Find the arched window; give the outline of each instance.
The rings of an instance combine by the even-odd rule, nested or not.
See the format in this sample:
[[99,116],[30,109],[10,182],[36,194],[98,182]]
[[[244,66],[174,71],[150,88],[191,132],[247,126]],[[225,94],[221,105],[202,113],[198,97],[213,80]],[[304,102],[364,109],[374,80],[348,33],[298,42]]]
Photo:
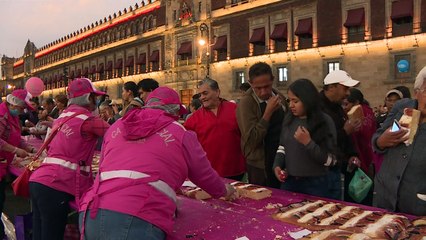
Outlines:
[[142,31],[140,32],[144,32],[147,31],[147,23],[146,25],[147,20],[145,17],[142,21],[141,26]]
[[152,15],[150,16],[149,17],[147,23],[147,31],[154,29],[153,28],[153,19]]
[[120,39],[120,35],[121,31],[119,29],[118,32],[116,28],[116,32],[115,39],[118,40]]
[[148,18],[145,22],[145,26],[144,31],[148,31],[152,28],[150,28],[151,23],[150,25],[150,19]]

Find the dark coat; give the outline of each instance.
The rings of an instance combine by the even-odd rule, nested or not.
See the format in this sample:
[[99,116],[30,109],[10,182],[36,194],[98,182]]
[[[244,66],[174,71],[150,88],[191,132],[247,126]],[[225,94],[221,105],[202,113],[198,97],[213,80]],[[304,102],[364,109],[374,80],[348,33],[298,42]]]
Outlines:
[[376,142],[378,138],[386,129],[390,127],[394,119],[399,120],[403,114],[404,108],[417,108],[417,101],[410,99],[403,99],[397,102],[379,130],[374,134],[372,140],[373,148],[378,152],[384,154],[384,160],[380,170],[375,179],[375,193],[374,202],[375,206],[393,211],[397,211],[415,215],[426,215],[426,202],[418,198],[418,194],[426,194],[426,123],[420,124],[412,145],[406,146],[403,142],[395,147],[382,150],[378,149]]

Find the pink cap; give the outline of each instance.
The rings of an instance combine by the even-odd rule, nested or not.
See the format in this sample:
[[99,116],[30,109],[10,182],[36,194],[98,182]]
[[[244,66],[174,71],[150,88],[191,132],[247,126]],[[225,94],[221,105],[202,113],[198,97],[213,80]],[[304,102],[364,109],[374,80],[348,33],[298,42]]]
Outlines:
[[[146,102],[147,102],[147,106],[160,105],[178,104],[180,107],[179,115],[182,115],[188,113],[187,109],[183,106],[180,100],[178,93],[174,90],[170,88],[166,87],[158,87],[148,95]],[[161,100],[160,101],[150,102],[150,98],[151,99],[154,98]]]
[[107,93],[100,91],[95,88],[90,79],[84,78],[76,78],[70,82],[68,87],[67,89],[68,93],[68,97],[71,98],[79,97],[85,94],[92,93],[96,94],[97,95],[103,95]]
[[[24,107],[32,111],[35,110],[32,106],[30,102],[30,100],[32,97],[32,96],[27,90],[21,89],[17,89],[7,96],[7,102],[8,102],[13,105],[17,105],[23,107]],[[22,106],[22,101],[25,105]],[[15,100],[18,99],[18,101]]]

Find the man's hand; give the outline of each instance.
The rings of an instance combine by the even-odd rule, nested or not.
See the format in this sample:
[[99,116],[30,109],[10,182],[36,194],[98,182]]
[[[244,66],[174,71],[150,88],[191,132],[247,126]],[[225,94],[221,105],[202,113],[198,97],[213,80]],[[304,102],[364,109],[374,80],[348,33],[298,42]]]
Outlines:
[[394,132],[391,131],[391,126],[390,128],[386,129],[379,138],[378,138],[376,143],[380,150],[381,149],[386,149],[384,148],[394,147],[405,141],[410,137],[407,133],[409,131],[403,128],[398,131]]
[[227,191],[225,196],[225,200],[230,201],[234,200],[238,197],[235,187],[229,184],[226,184],[225,186]]
[[284,170],[280,169],[282,168],[278,166],[279,167],[275,167],[274,172],[277,179],[281,182],[285,182],[286,178],[288,177],[288,173]]
[[297,141],[305,146],[308,145],[311,140],[310,134],[308,130],[302,126],[299,126],[296,131],[294,135],[294,137]]
[[347,135],[349,135],[355,132],[359,131],[362,125],[362,121],[359,119],[352,121],[348,120],[345,122],[344,129]]
[[24,158],[30,155],[29,154],[29,153],[23,149],[19,148],[17,148],[15,152],[15,154],[19,157]]
[[358,157],[354,156],[353,156],[351,157],[350,157],[348,161],[347,170],[348,172],[352,172],[354,170],[358,167],[358,168],[361,167],[361,161]]
[[119,110],[117,105],[115,104],[110,105],[112,106],[113,110],[113,111],[115,115],[119,113]]
[[275,96],[273,96],[268,99],[267,103],[263,117],[265,120],[269,121],[273,113],[282,106],[281,104],[281,100],[279,96],[277,95]]

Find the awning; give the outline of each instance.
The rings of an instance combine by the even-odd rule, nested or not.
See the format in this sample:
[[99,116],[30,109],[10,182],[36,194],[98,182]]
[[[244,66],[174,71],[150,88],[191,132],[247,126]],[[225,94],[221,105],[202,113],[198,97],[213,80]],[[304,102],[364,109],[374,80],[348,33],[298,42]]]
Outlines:
[[113,63],[112,61],[108,61],[107,65],[105,70],[108,71],[112,71],[112,67]]
[[100,63],[98,66],[98,68],[96,72],[98,73],[102,73],[104,70],[104,63]]
[[152,51],[152,52],[149,58],[149,62],[159,62],[159,50],[156,50]]
[[295,35],[299,36],[302,35],[312,35],[312,18],[305,18],[307,19],[302,19],[298,21],[298,24],[295,33]]
[[96,65],[92,65],[91,70],[90,68],[89,74],[93,74],[96,73]]
[[254,29],[250,39],[249,42],[253,44],[264,44],[265,42],[265,28],[264,27],[260,28]]
[[87,77],[88,77],[88,71],[89,73],[88,67],[85,67],[83,72],[82,76]]
[[392,20],[399,19],[405,17],[412,17],[413,15],[413,0],[400,0],[392,2],[392,9],[391,18]]
[[177,52],[178,55],[188,54],[191,55],[192,53],[192,42],[190,41],[186,42],[181,43],[180,47]]
[[276,40],[287,40],[287,23],[281,23],[283,24],[279,24],[275,25],[274,29],[271,35],[270,36],[271,39]]
[[121,58],[116,60],[114,68],[117,69],[118,69],[122,68],[123,64],[123,60]]
[[138,65],[146,65],[146,53],[141,53],[139,56],[139,57],[136,63]]
[[125,67],[133,67],[134,63],[134,57],[133,56],[129,56],[126,62]]
[[345,21],[344,26],[348,28],[351,27],[356,27],[363,26],[365,21],[365,15],[364,8],[360,8],[356,9],[353,9],[348,11],[347,16],[346,23]]
[[223,36],[221,36],[216,39],[216,43],[213,45],[212,49],[215,50],[227,50],[227,36],[225,35]]

